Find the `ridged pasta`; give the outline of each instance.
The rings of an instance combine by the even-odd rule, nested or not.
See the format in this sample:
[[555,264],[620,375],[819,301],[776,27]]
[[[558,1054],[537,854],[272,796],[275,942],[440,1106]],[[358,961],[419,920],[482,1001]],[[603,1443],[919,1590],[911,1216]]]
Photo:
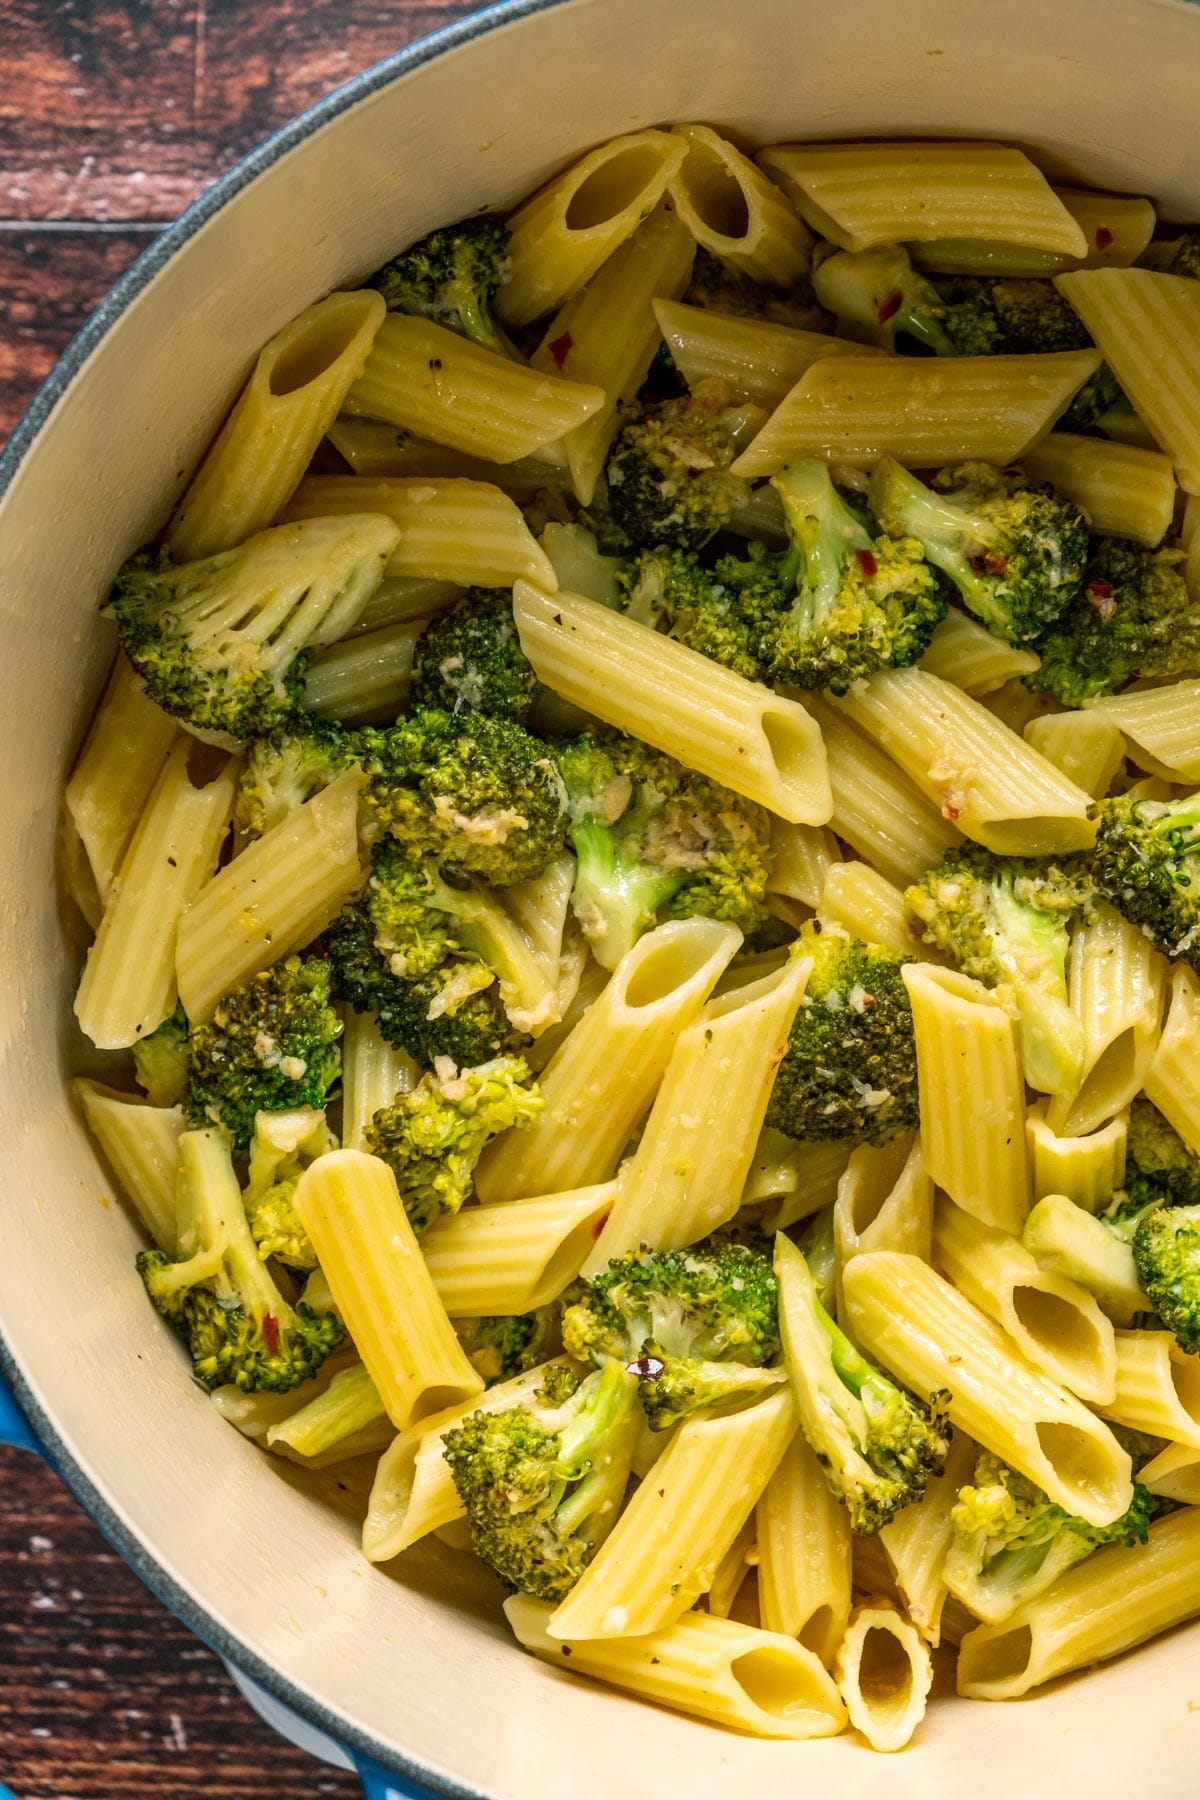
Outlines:
[[886,353],[875,345],[862,345],[817,332],[661,299],[654,302],[655,317],[676,365],[691,388],[707,380],[725,381],[734,400],[753,401],[770,408],[776,408],[814,361],[826,356],[880,356]]

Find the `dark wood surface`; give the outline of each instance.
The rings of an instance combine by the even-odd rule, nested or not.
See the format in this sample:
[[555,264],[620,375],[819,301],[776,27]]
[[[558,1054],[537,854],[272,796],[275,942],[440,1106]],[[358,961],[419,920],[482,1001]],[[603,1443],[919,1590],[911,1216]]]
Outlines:
[[[463,0],[0,0],[0,445],[70,337],[132,259],[213,178],[304,106],[411,40],[481,8]],[[168,1614],[114,1554],[52,1474],[27,1455],[0,1449],[0,1780],[24,1800],[306,1800],[309,1795],[349,1800],[361,1792],[354,1778],[322,1767],[275,1736],[247,1708],[217,1660]]]

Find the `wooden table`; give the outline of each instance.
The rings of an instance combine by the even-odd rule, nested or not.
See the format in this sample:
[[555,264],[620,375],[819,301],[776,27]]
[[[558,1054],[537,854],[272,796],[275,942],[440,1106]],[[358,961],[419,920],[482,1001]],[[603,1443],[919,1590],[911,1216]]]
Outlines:
[[[74,331],[134,257],[214,177],[303,107],[407,42],[481,8],[468,0],[0,0],[0,445]],[[359,1784],[285,1745],[250,1713],[217,1660],[168,1614],[112,1552],[53,1475],[25,1455],[0,1449],[0,1779],[22,1800],[308,1800],[309,1795],[351,1800]]]

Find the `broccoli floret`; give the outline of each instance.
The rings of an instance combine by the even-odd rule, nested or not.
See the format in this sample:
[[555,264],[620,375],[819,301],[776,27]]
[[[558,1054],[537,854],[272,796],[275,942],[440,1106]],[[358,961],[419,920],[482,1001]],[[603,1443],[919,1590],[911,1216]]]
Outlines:
[[652,1430],[667,1429],[691,1413],[756,1395],[779,1376],[767,1366],[778,1361],[780,1348],[776,1281],[769,1256],[723,1236],[683,1249],[629,1252],[589,1279],[580,1279],[563,1295],[563,1343],[568,1355],[600,1365],[610,1357],[622,1362],[638,1378],[640,1398]]
[[310,1273],[318,1266],[316,1252],[294,1206],[294,1197],[300,1176],[294,1175],[280,1180],[252,1200],[247,1196],[246,1207],[252,1235],[263,1260],[271,1258],[300,1273]]
[[360,754],[355,736],[338,725],[312,714],[305,714],[251,742],[240,776],[234,814],[235,831],[246,837],[260,837],[335,780]]
[[721,407],[694,393],[684,399],[666,401],[634,412],[618,432],[606,463],[607,504],[615,521],[634,546],[651,549],[662,547],[697,550],[725,525],[737,505],[749,496],[749,483],[729,471],[738,451]]
[[507,277],[509,232],[503,221],[492,217],[479,217],[435,230],[383,266],[368,283],[382,293],[389,310],[423,317],[448,328],[497,353],[512,356],[512,346],[493,318],[491,309],[498,288]]
[[788,1046],[778,1068],[766,1115],[766,1123],[799,1140],[850,1140],[878,1145],[917,1125],[919,1117],[916,1056],[911,1010],[900,968],[907,959],[855,939],[836,926],[810,921],[802,927],[791,954],[813,957],[813,968],[790,1031]]
[[1056,424],[1055,429],[1074,433],[1094,433],[1097,427],[1106,429],[1106,416],[1118,408],[1132,410],[1109,365],[1103,361],[1094,373],[1079,389]]
[[750,932],[762,921],[770,860],[769,819],[765,810],[634,739],[609,737],[579,739],[559,750],[559,770],[568,795],[571,840],[578,860],[572,903],[582,929],[602,967],[613,969],[666,905],[676,919],[699,915],[731,922]]
[[1073,351],[1088,348],[1093,340],[1072,307],[1048,279],[960,278],[943,279],[937,286],[944,306],[944,328],[955,355],[1019,355]]
[[261,531],[237,548],[180,567],[142,552],[122,568],[104,609],[115,620],[122,647],[158,705],[196,727],[239,739],[264,734],[303,711],[305,669],[312,649],[333,642],[352,628],[380,580],[400,534],[385,517],[366,514],[304,520]]
[[833,320],[816,301],[811,282],[807,279],[800,280],[785,294],[769,288],[741,273],[704,248],[699,248],[694,261],[690,282],[683,298],[687,305],[744,318],[757,319],[797,329],[824,332],[830,329]]
[[457,1213],[471,1193],[474,1169],[487,1143],[500,1132],[528,1125],[542,1109],[543,1100],[524,1060],[504,1055],[478,1067],[458,1069],[447,1059],[439,1059],[433,1071],[425,1074],[415,1088],[376,1112],[366,1130],[366,1146],[394,1171],[409,1221],[419,1235],[441,1215]]
[[1162,250],[1161,258],[1156,255],[1154,266],[1161,270],[1183,278],[1200,279],[1200,231],[1190,230],[1181,233],[1179,237],[1155,246],[1155,251]]
[[185,1102],[188,1119],[195,1125],[219,1124],[230,1133],[235,1150],[245,1150],[253,1137],[256,1113],[321,1106],[340,1072],[338,1041],[344,1026],[330,1003],[330,969],[322,959],[294,956],[259,973],[218,1002],[210,1021],[193,1026],[188,1046],[188,1084]]
[[1106,1543],[1146,1543],[1149,1524],[1161,1504],[1142,1485],[1134,1483],[1133,1502],[1125,1514],[1108,1527],[1096,1527],[1066,1512],[1033,1483],[984,1449],[977,1458],[973,1484],[961,1487],[951,1517],[954,1534],[943,1567],[943,1578],[952,1593],[978,1618],[994,1625],[1050,1587],[1063,1573]]
[[764,675],[763,645],[770,642],[794,591],[782,559],[756,543],[745,559],[724,555],[711,571],[686,552],[667,549],[642,551],[628,563],[620,578],[624,609],[629,616],[657,629],[753,681]]
[[524,723],[542,688],[519,642],[513,616],[510,590],[471,587],[456,606],[427,625],[415,647],[410,696],[411,706],[440,709],[452,714],[474,712]]
[[821,1305],[813,1277],[801,1252],[781,1233],[775,1243],[784,1349],[802,1429],[822,1466],[832,1492],[848,1506],[853,1530],[861,1535],[878,1532],[901,1508],[921,1499],[928,1482],[942,1472],[949,1445],[940,1412],[924,1405],[865,1360]]
[[882,457],[870,481],[870,504],[883,529],[892,535],[917,539],[924,553],[956,586],[965,606],[995,634],[1014,644],[1028,643],[1043,635],[1081,592],[1088,549],[1087,523],[1079,509],[1048,486],[1029,486],[1018,471],[1002,471],[977,462],[943,470],[934,477],[932,491],[891,457]]
[[209,1129],[183,1133],[179,1147],[178,1186],[179,1260],[173,1261],[159,1251],[141,1252],[136,1262],[154,1306],[175,1327],[189,1347],[196,1379],[207,1388],[231,1384],[245,1391],[288,1392],[312,1376],[344,1337],[344,1329],[334,1314],[316,1315],[303,1301],[294,1308],[286,1303],[261,1260],[248,1224],[224,1131]]
[[169,1107],[179,1103],[186,1089],[188,1077],[188,1022],[181,1004],[177,1004],[173,1013],[153,1032],[134,1044],[133,1053],[137,1080],[155,1106]]
[[1124,916],[1171,958],[1181,958],[1200,971],[1200,796],[1199,792],[1173,802],[1139,801],[1125,795],[1100,800],[1089,811],[1099,824],[1092,868],[1096,886]]
[[841,335],[894,350],[897,337],[906,337],[940,355],[983,354],[987,351],[960,351],[945,329],[946,306],[936,287],[913,267],[904,248],[892,244],[859,252],[837,251],[813,267],[813,288],[818,300],[836,317]]
[[825,462],[810,460],[791,464],[771,481],[782,499],[794,555],[795,589],[789,609],[783,614],[764,652],[774,675],[806,688],[827,688],[844,694],[855,680],[888,667],[908,667],[922,656],[947,608],[937,578],[914,537],[872,536],[835,489]]
[[1158,1109],[1143,1094],[1131,1103],[1127,1135],[1125,1189],[1128,1200],[1136,1210],[1153,1204],[1200,1206],[1200,1158],[1192,1152]]
[[1132,1247],[1139,1284],[1165,1326],[1174,1333],[1182,1350],[1200,1355],[1200,1205],[1155,1206],[1141,1217],[1133,1232]]
[[390,729],[365,729],[358,736],[368,782],[364,800],[377,823],[399,841],[413,860],[425,860],[496,887],[506,887],[541,874],[562,848],[565,820],[563,790],[546,747],[513,720],[423,708]]
[[1071,708],[1091,697],[1117,692],[1135,679],[1185,675],[1200,670],[1200,608],[1192,602],[1179,566],[1184,553],[1178,548],[1150,550],[1112,538],[1095,539],[1082,590],[1037,645],[1041,666],[1023,679],[1034,692],[1047,692]]
[[468,1358],[488,1387],[540,1365],[547,1358],[557,1316],[557,1306],[546,1306],[525,1314],[481,1317],[455,1320],[455,1331]]
[[473,1415],[443,1436],[443,1453],[467,1516],[473,1548],[510,1588],[548,1600],[561,1600],[576,1583],[614,1521],[626,1487],[637,1430],[637,1381],[617,1361],[587,1379],[561,1410],[541,1422],[529,1406]]
[[1069,921],[1091,901],[1091,882],[1084,868],[1051,860],[999,856],[973,845],[950,850],[939,864],[905,892],[907,907],[924,925],[923,939],[953,958],[968,975],[1001,992],[1019,1016],[1022,1059],[1028,1083],[1043,1092],[1074,1094],[1081,1079],[1086,1046],[1082,1024],[1068,1002],[1066,976]]

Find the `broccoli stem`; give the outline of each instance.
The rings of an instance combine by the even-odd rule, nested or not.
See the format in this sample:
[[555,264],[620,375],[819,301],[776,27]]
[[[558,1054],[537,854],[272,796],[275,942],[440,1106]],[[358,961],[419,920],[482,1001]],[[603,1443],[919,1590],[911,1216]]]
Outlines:
[[[635,857],[621,857],[611,829],[595,817],[586,817],[571,827],[571,839],[579,862],[573,893],[573,904],[580,918],[595,922],[599,929],[586,932],[597,960],[604,968],[613,969],[654,921],[657,911],[682,887],[686,872],[656,869]],[[628,833],[628,841],[637,842],[637,833]]]
[[306,1458],[324,1454],[346,1439],[383,1419],[386,1412],[374,1383],[363,1365],[358,1364],[336,1374],[325,1392],[307,1403],[268,1433],[268,1446],[281,1444]]
[[1002,950],[1001,959],[1013,978],[1013,991],[1018,1011],[1022,1061],[1027,1082],[1040,1092],[1074,1095],[1082,1077],[1086,1048],[1085,1028],[1067,1000],[1065,966],[1068,937],[1061,919],[1020,903],[1006,888],[997,887],[993,899]]
[[891,458],[878,467],[872,485],[876,512],[886,511],[897,519],[905,534],[919,539],[927,559],[943,572],[957,587],[965,604],[994,634],[1006,637],[1009,623],[1006,613],[993,601],[984,578],[973,566],[963,546],[970,541],[985,549],[996,535],[987,522],[941,499]]
[[270,1315],[282,1329],[291,1314],[259,1256],[244,1207],[224,1132],[217,1129],[187,1132],[180,1139],[179,1190],[180,1247],[188,1253],[191,1233],[197,1233],[197,1242],[207,1247],[223,1240],[225,1277],[217,1281],[218,1298],[239,1299],[243,1310],[252,1315],[258,1327]]
[[806,632],[817,627],[835,602],[841,586],[846,559],[854,550],[870,551],[873,540],[853,512],[837,493],[826,465],[814,459],[790,465],[774,477],[772,483],[780,495],[797,564],[798,592],[792,608],[794,617]]
[[578,1483],[572,1492],[555,1506],[556,1528],[565,1536],[572,1536],[591,1519],[599,1519],[602,1526],[614,1521],[626,1485],[637,1426],[637,1378],[615,1360],[609,1360],[587,1402],[563,1430],[555,1466],[555,1479],[564,1485]]

